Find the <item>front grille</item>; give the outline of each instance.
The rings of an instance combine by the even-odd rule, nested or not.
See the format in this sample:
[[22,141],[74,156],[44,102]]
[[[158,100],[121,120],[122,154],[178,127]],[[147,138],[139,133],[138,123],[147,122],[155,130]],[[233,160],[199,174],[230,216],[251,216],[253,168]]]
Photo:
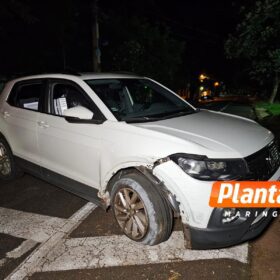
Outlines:
[[276,141],[272,141],[271,143],[259,151],[245,158],[246,161],[248,166],[249,172],[248,177],[245,179],[252,180],[265,181],[271,178],[278,168],[280,164],[280,156],[278,143]]

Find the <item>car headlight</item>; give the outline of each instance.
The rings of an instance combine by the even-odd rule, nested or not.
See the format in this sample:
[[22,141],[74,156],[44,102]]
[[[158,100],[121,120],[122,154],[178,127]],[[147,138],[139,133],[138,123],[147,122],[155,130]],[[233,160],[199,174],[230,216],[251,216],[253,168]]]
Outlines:
[[182,170],[192,177],[201,180],[218,181],[235,180],[239,180],[245,177],[247,170],[247,165],[243,159],[210,159],[205,156],[192,155],[182,154],[176,154],[169,157],[182,168]]

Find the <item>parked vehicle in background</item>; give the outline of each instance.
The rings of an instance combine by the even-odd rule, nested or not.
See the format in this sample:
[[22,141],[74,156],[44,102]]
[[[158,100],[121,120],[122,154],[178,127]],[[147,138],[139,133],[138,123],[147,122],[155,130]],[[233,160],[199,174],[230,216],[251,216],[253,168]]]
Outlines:
[[[250,239],[261,233],[269,223],[270,217],[246,217],[243,210],[240,216],[236,216],[237,209],[222,209],[210,207],[208,203],[213,182],[219,180],[276,180],[280,177],[279,160],[279,148],[272,133],[252,120],[222,113],[196,109],[164,86],[148,78],[132,75],[110,74],[83,74],[77,75],[55,74],[47,74],[19,78],[8,82],[0,97],[0,179],[10,180],[27,172],[97,204],[105,209],[112,206],[117,222],[125,234],[133,240],[149,245],[158,244],[168,239],[172,231],[174,215],[180,216],[182,222],[188,247],[197,249],[214,248],[229,246]],[[266,159],[270,156],[269,165]]]

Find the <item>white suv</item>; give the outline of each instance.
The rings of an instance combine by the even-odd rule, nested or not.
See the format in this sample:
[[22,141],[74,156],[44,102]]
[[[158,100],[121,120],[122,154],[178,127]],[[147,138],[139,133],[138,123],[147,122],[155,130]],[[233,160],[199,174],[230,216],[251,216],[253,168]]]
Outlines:
[[132,75],[110,74],[83,74],[77,75],[50,74],[25,77],[8,82],[0,96],[0,178],[4,180],[12,179],[24,172],[30,173],[101,206],[105,209],[112,206],[117,223],[128,237],[144,244],[155,245],[168,239],[172,230],[174,215],[180,216],[183,225],[187,247],[196,249],[215,248],[233,245],[258,235],[267,225],[271,218],[246,217],[240,208],[241,216],[235,217],[237,209],[222,209],[210,207],[208,203],[213,182],[219,180],[276,180],[280,177],[279,160],[279,150],[272,133],[251,120],[240,117],[209,111],[196,109],[165,87],[150,79]]

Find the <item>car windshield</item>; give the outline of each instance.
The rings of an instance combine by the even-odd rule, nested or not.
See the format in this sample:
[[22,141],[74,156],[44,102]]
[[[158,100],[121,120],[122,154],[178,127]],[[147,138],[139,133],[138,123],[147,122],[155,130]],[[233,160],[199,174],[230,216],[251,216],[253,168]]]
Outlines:
[[100,79],[86,80],[86,82],[106,105],[118,120],[129,122],[141,122],[152,121],[180,116],[196,112],[192,107],[168,90],[153,81],[146,79],[134,79]]

